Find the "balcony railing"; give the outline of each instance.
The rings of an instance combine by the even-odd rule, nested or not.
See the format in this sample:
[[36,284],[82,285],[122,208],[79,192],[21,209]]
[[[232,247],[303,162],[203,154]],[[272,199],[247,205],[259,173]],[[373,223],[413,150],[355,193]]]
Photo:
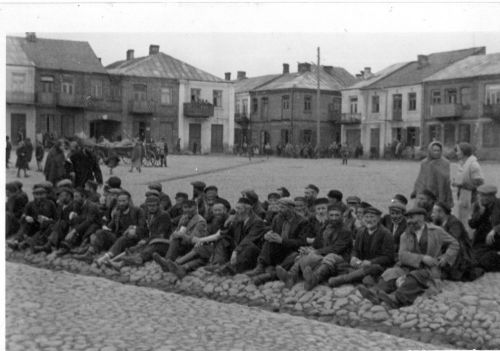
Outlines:
[[55,104],[55,95],[54,93],[44,92],[38,92],[36,95],[36,103],[42,105],[51,105]]
[[447,104],[439,104],[431,105],[431,117],[434,118],[446,118],[461,117],[463,112],[463,106],[460,104],[453,103],[449,103]]
[[58,96],[57,105],[65,107],[78,108],[82,108],[86,107],[86,100],[84,96],[84,95],[77,94],[73,94],[59,93]]
[[500,104],[494,104],[486,105],[487,104],[483,105],[483,114],[485,117],[489,117],[498,121],[500,121]]
[[32,91],[31,93],[25,92],[11,91],[7,91],[6,101],[7,103],[28,104],[33,104],[35,101],[35,95]]
[[154,101],[138,100],[133,100],[129,101],[129,111],[133,113],[140,114],[151,114],[155,112],[155,105]]
[[206,118],[210,117],[214,115],[214,107],[213,105],[209,103],[197,102],[192,102],[188,103],[184,103],[184,116],[188,117],[199,118]]
[[247,113],[235,113],[234,118],[236,123],[240,124],[242,126],[246,126],[249,124],[250,120],[246,114]]
[[361,114],[359,113],[342,113],[341,116],[340,123],[343,124],[356,124],[361,123]]

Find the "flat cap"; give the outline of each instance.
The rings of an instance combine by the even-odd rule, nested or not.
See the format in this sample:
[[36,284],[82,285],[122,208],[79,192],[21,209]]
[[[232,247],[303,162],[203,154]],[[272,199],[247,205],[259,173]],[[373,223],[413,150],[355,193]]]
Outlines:
[[316,185],[312,184],[310,184],[306,186],[306,189],[310,189],[316,191],[314,192],[319,193],[319,189]]
[[409,204],[408,203],[408,200],[404,195],[400,194],[396,194],[393,196],[393,200],[396,200],[404,204],[405,205]]
[[437,199],[436,195],[431,191],[427,189],[425,189],[421,191],[420,194],[422,194],[428,197],[434,201],[438,200]]
[[373,214],[379,216],[382,214],[382,211],[372,206],[370,207],[369,207],[364,210],[364,214]]
[[152,183],[148,185],[148,188],[160,192],[162,191],[162,185],[160,183],[156,182],[154,183]]
[[421,215],[425,216],[427,215],[427,211],[424,209],[420,207],[415,207],[407,211],[406,216],[409,217],[413,215]]
[[360,204],[361,203],[361,199],[357,196],[348,196],[346,199],[346,203]]
[[314,205],[317,206],[315,205],[329,204],[329,200],[327,198],[323,197],[322,198],[318,198],[314,200]]
[[215,185],[212,185],[208,186],[204,189],[205,193],[209,191],[213,191],[217,192],[218,190],[218,189]]
[[270,192],[272,193],[269,193],[267,197],[269,199],[267,200],[274,199],[280,199],[281,197],[279,193],[275,192]]
[[56,192],[58,195],[64,192],[65,192],[73,196],[73,191],[75,190],[71,187],[67,186],[61,186],[63,187],[58,187],[56,190]]
[[119,177],[113,176],[106,181],[107,186],[108,184],[110,188],[120,188],[121,186],[121,179]]
[[341,191],[337,190],[330,190],[327,195],[330,198],[334,198],[338,200],[339,201],[341,201],[343,197],[343,193]]
[[56,183],[56,187],[58,188],[63,187],[72,187],[72,181],[69,179],[64,179]]
[[44,188],[48,191],[51,191],[49,190],[53,189],[53,183],[49,181],[42,181],[39,185]]
[[194,188],[201,189],[203,190],[206,186],[206,184],[204,182],[200,181],[193,181],[195,182],[191,182],[191,184]]
[[498,190],[496,186],[492,185],[484,184],[477,188],[477,192],[483,194],[487,195],[488,194],[496,194]]
[[8,182],[10,183],[6,183],[6,190],[11,191],[9,192],[14,192],[18,191],[19,187],[18,189],[17,185],[12,182]]
[[301,196],[298,196],[294,198],[294,201],[299,202],[299,201],[302,202],[306,202],[306,201],[305,197]]
[[237,202],[237,203],[252,206],[252,205],[251,201],[247,198],[241,197],[243,198],[240,198]]
[[451,213],[451,209],[448,205],[443,202],[439,201],[434,204],[434,206],[438,206],[439,207],[448,215],[452,214]]
[[182,205],[184,206],[182,207],[192,207],[196,206],[196,202],[193,200],[187,200],[185,201],[184,201]]
[[130,192],[126,191],[128,190],[120,189],[119,196],[124,195],[129,196],[127,197],[131,198],[131,196]]
[[280,198],[278,201],[279,204],[289,207],[295,207],[295,202],[292,198],[288,197],[283,197],[285,198]]
[[283,195],[283,197],[289,197],[290,195],[290,194],[289,190],[285,187],[279,187],[277,190],[277,191],[282,193]]
[[118,195],[122,193],[122,190],[119,188],[109,188],[108,193],[115,195]]
[[258,202],[259,198],[257,194],[254,190],[248,189],[250,190],[246,190],[242,191],[242,195],[247,198],[251,201],[252,205]]
[[329,205],[328,208],[328,212],[332,211],[336,211],[342,213],[343,213],[343,211],[342,207],[337,204],[332,204],[334,205]]
[[362,201],[360,204],[360,207],[364,209],[366,209],[372,207],[372,205],[370,203]]
[[388,207],[390,210],[393,209],[397,209],[402,211],[403,212],[407,211],[406,210],[406,206],[402,203],[393,199],[389,205]]
[[159,198],[160,194],[157,190],[155,190],[151,189],[151,190],[146,191],[145,196],[147,197],[154,196]]
[[33,189],[33,193],[36,194],[43,193],[47,193],[47,189],[39,184],[35,184],[37,185],[34,185]]
[[178,192],[177,194],[176,192],[175,199],[182,198],[187,200],[189,197],[187,193],[182,192]]
[[160,200],[158,196],[148,196],[146,199],[145,203],[148,204],[152,203],[156,203],[159,204]]

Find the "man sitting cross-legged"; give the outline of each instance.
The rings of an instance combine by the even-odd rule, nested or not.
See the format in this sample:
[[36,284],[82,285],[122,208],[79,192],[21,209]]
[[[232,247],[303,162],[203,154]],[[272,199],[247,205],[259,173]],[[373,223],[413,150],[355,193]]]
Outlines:
[[205,237],[193,237],[194,248],[184,256],[180,257],[175,261],[167,260],[168,269],[172,272],[180,279],[184,278],[189,272],[193,271],[209,262],[214,252],[214,245],[221,237],[221,230],[228,217],[226,204],[222,201],[217,200],[212,205],[210,210],[211,214],[207,224],[207,230],[209,235]]
[[397,265],[385,271],[375,286],[369,289],[362,286],[358,289],[362,295],[376,304],[384,302],[391,308],[398,308],[404,306],[411,305],[417,297],[434,284],[435,280],[442,278],[442,269],[454,264],[459,250],[459,245],[457,240],[441,228],[426,222],[427,212],[424,208],[413,208],[407,212],[407,229],[401,237],[399,252],[399,261]]
[[280,280],[284,281],[287,287],[290,288],[298,281],[301,270],[306,281],[304,289],[309,290],[323,281],[326,277],[330,275],[330,266],[320,264],[324,261],[330,260],[333,256],[348,261],[352,247],[352,233],[343,226],[343,215],[342,208],[337,205],[332,205],[327,207],[328,200],[317,199],[315,207],[316,217],[322,216],[323,212],[328,212],[328,218],[317,232],[311,247],[301,247],[299,251],[299,255],[295,260],[295,262],[288,272],[280,266],[275,269]]
[[169,247],[164,259],[158,252],[153,253],[153,260],[158,263],[164,271],[169,272],[170,268],[168,264],[168,260],[174,261],[186,254],[194,247],[196,239],[194,238],[201,238],[207,236],[207,222],[198,212],[198,204],[193,200],[188,200],[183,203],[183,215],[180,220],[177,228],[170,237]]

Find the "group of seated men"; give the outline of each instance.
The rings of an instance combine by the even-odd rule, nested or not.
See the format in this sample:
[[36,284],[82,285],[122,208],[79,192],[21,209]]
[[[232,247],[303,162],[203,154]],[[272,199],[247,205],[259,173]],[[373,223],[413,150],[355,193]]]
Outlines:
[[220,197],[216,186],[207,186],[201,181],[193,182],[193,197],[179,191],[173,204],[159,183],[150,184],[141,205],[135,205],[129,192],[123,189],[120,178],[112,176],[106,183],[101,197],[96,182],[85,182],[85,188],[73,188],[70,180],[63,180],[54,186],[48,181],[33,187],[33,200],[29,201],[20,181],[6,184],[7,196],[6,217],[7,243],[13,250],[31,250],[35,253],[44,252],[54,256],[71,255],[76,259],[121,270],[124,265],[138,265],[153,260],[165,271],[172,272],[180,279],[200,267],[212,273],[222,275],[247,274],[256,285],[279,279],[289,288],[303,279],[305,289],[309,290],[324,282],[333,288],[348,283],[360,283],[359,292],[375,304],[385,303],[393,308],[409,305],[439,279],[471,281],[486,271],[500,271],[500,199],[496,198],[497,187],[485,184],[478,188],[478,200],[468,223],[473,230],[471,236],[446,204],[437,202],[434,193],[425,190],[418,194],[414,207],[407,210],[408,202],[404,195],[397,194],[387,203],[388,214],[382,216],[382,211],[352,195],[345,199],[339,190],[330,190],[325,197],[319,197],[319,188],[311,183],[306,187],[303,196],[292,198],[284,186],[269,194],[262,203],[254,190],[243,190],[239,199],[233,206],[226,200]]

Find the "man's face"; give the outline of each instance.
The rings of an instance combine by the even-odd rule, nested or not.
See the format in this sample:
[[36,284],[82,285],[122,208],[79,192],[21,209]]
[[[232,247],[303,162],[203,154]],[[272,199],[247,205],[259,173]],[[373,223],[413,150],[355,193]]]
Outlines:
[[237,203],[235,207],[235,214],[237,219],[241,220],[246,217],[247,213],[249,210],[249,205],[246,205],[241,203]]
[[496,197],[495,194],[485,194],[479,193],[479,200],[482,206],[488,206],[493,203]]
[[46,196],[46,194],[41,192],[35,192],[37,193],[33,193],[33,196],[35,201],[39,201],[45,198]]
[[375,228],[378,224],[380,220],[380,216],[377,215],[372,213],[365,213],[363,217],[363,222],[365,226],[369,229],[371,229]]
[[413,214],[415,215],[412,215],[407,218],[407,222],[408,228],[411,233],[414,233],[420,229],[423,225],[425,221],[425,219],[424,215],[417,214]]
[[393,223],[398,223],[403,219],[404,215],[402,210],[397,208],[390,208],[389,212],[390,216],[391,219]]
[[292,210],[286,205],[279,203],[279,213],[286,216],[289,215]]
[[75,202],[79,203],[83,203],[83,197],[81,193],[77,191],[75,191],[73,195],[73,198]]
[[121,195],[119,195],[117,201],[117,205],[120,210],[125,210],[128,208],[129,204],[129,198],[127,195],[123,194]]
[[212,209],[212,212],[215,217],[223,217],[226,211],[225,206],[222,204],[215,204]]
[[190,206],[184,205],[183,208],[183,213],[189,217],[193,217],[196,211],[196,205],[194,206]]
[[58,198],[58,203],[65,205],[69,204],[71,202],[71,198],[69,194],[65,191],[63,191],[59,193]]
[[213,190],[210,190],[206,192],[206,195],[207,201],[212,202],[216,199],[218,195],[217,191]]
[[315,213],[317,217],[321,218],[325,218],[327,214],[327,209],[328,205],[326,204],[319,204],[315,206]]
[[423,194],[418,194],[416,199],[416,203],[418,207],[426,208],[426,209],[430,207],[432,204],[432,199],[430,199],[427,195]]
[[180,205],[186,200],[182,197],[176,197],[175,200],[176,205]]
[[442,148],[437,145],[433,145],[430,150],[430,154],[431,158],[437,159],[441,157],[442,153]]
[[340,211],[336,210],[332,210],[328,211],[328,219],[331,221],[335,223],[338,223],[342,221],[342,214]]
[[295,201],[295,210],[297,213],[304,214],[306,211],[306,207],[307,207],[305,202],[301,201]]
[[339,202],[336,198],[330,197],[328,197],[329,203],[330,205],[334,205],[339,204]]
[[309,200],[317,199],[316,198],[317,194],[316,193],[313,189],[307,188],[306,188],[304,192],[304,197]]
[[153,214],[158,212],[159,208],[159,202],[148,202],[147,204],[148,212]]
[[431,217],[432,219],[434,224],[438,225],[442,225],[443,222],[446,216],[444,210],[443,212],[442,208],[436,205],[434,205],[432,210]]
[[201,190],[198,188],[193,188],[193,196],[194,198],[198,197],[201,193]]
[[359,205],[359,203],[355,202],[348,202],[347,205],[350,210],[354,212],[356,211],[356,209]]

